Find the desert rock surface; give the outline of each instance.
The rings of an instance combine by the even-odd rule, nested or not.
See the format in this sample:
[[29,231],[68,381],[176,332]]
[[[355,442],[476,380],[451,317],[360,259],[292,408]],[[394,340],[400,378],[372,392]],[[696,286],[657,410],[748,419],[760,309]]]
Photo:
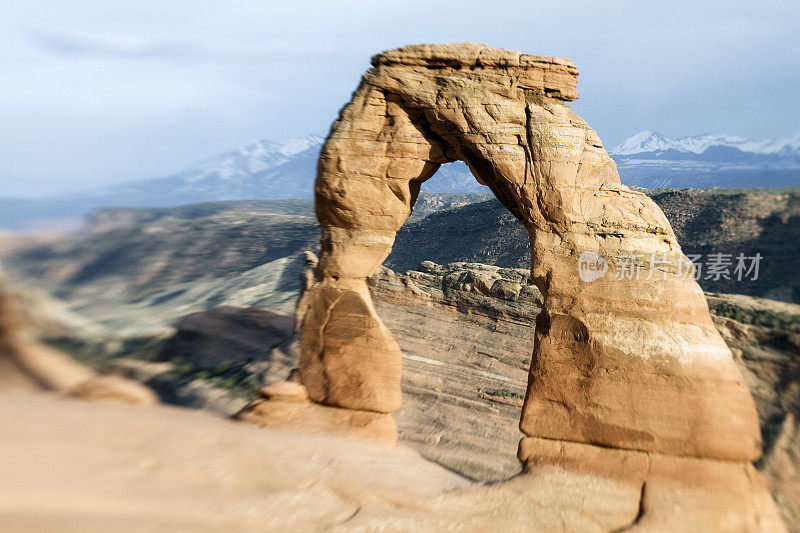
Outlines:
[[[314,531],[485,531],[489,530],[542,531],[610,531],[626,527],[638,521],[640,495],[637,488],[596,474],[573,472],[556,463],[539,468],[536,472],[494,485],[475,484],[419,457],[409,449],[372,443],[261,428],[225,420],[208,413],[163,406],[130,406],[112,403],[86,403],[40,394],[1,392],[0,397],[0,438],[4,446],[0,461],[0,487],[5,495],[0,504],[0,528],[16,531],[284,531],[288,529]],[[679,523],[685,529],[707,529],[716,517],[688,512]],[[655,515],[653,526],[664,526]],[[738,527],[714,529],[738,531]]]
[[44,394],[1,392],[0,397],[0,439],[4,447],[0,459],[0,529],[8,531],[242,531],[329,530],[362,514],[368,519],[398,517],[407,520],[419,515],[424,502],[449,490],[470,487],[470,483],[406,449],[334,438],[264,429],[219,418],[207,412],[157,406],[128,406],[109,403],[85,403]]

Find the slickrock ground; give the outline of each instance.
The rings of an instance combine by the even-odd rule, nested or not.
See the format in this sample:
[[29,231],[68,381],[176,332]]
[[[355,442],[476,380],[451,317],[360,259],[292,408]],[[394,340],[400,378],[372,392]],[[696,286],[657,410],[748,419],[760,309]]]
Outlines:
[[403,529],[395,524],[424,525],[429,513],[437,524],[432,502],[448,490],[469,488],[469,482],[403,448],[259,428],[218,418],[206,412],[158,406],[126,406],[108,403],[85,403],[43,394],[1,392],[0,397],[0,493],[0,529],[7,531],[104,531],[353,531],[357,525],[382,520],[394,531]]
[[[608,478],[571,472],[557,465],[544,467],[537,473],[490,486],[475,484],[424,460],[406,448],[261,428],[218,418],[208,413],[161,406],[128,406],[119,404],[78,402],[43,394],[1,392],[0,397],[0,441],[4,442],[0,462],[0,529],[11,531],[289,531],[610,531],[637,523],[639,495]],[[702,521],[681,524],[689,530],[707,530]],[[686,517],[697,519],[696,509],[687,509]]]

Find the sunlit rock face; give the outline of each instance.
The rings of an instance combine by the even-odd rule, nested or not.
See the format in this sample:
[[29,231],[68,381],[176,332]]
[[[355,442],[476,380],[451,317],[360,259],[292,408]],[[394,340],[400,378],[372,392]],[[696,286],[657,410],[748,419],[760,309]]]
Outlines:
[[[401,351],[373,307],[365,281],[390,253],[396,231],[409,217],[421,185],[444,163],[461,160],[530,231],[532,257],[531,276],[545,299],[537,323],[528,387],[519,427],[525,435],[518,453],[529,476],[552,466],[621,483],[630,500],[621,514],[642,525],[708,528],[723,522],[755,530],[777,519],[771,502],[751,464],[760,454],[760,433],[753,399],[709,315],[706,301],[663,213],[649,198],[620,184],[617,170],[596,133],[564,103],[576,99],[577,68],[570,61],[464,44],[410,46],[378,54],[330,132],[319,159],[315,206],[322,229],[321,253],[315,276],[299,304],[302,329],[300,377],[314,403],[388,414],[400,406]],[[675,523],[667,508],[685,504],[694,518]]]

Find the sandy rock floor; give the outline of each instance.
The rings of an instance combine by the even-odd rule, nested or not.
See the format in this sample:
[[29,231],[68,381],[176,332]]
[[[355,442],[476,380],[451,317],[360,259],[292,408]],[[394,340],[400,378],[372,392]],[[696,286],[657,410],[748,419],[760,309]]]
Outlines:
[[[0,531],[28,532],[227,531],[433,532],[536,531],[619,531],[636,524],[640,516],[642,492],[640,484],[554,466],[540,466],[528,474],[493,484],[473,483],[425,459],[406,447],[267,429],[227,420],[205,411],[155,405],[137,406],[69,399],[54,394],[5,392],[0,393]],[[695,503],[689,490],[675,492],[691,506],[682,512],[653,513],[654,522],[645,530],[738,531],[743,523],[703,495]]]
[[326,530],[344,523],[360,513],[373,517],[415,514],[420,502],[449,490],[470,486],[468,481],[424,459],[409,449],[347,440],[262,429],[229,421],[205,412],[162,406],[136,406],[68,400],[49,394],[0,393],[0,531],[237,531]]

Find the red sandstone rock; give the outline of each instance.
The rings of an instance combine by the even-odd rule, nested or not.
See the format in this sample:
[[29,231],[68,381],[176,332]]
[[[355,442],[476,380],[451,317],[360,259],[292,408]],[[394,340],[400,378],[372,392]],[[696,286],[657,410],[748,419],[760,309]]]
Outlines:
[[[688,264],[663,213],[649,198],[620,184],[616,168],[595,132],[563,103],[576,98],[576,68],[569,61],[465,44],[411,46],[378,54],[333,127],[320,155],[315,193],[317,215],[322,228],[321,251],[316,276],[301,301],[302,332],[301,379],[315,403],[385,413],[398,409],[400,394],[400,351],[372,306],[365,281],[390,253],[395,233],[409,216],[421,186],[444,163],[460,159],[530,231],[532,255],[531,276],[543,295],[520,429],[532,440],[524,440],[519,454],[531,474],[553,455],[528,452],[524,442],[549,443],[583,451],[564,458],[559,465],[575,473],[590,467],[602,477],[621,475],[626,485],[654,481],[652,492],[642,501],[644,522],[652,528],[769,529],[780,522],[750,462],[760,455],[760,433],[753,400],[726,346],[711,321],[705,298],[693,278],[682,274]],[[587,253],[606,268],[590,279],[579,275],[581,257]],[[688,518],[675,517],[674,507],[693,504]],[[627,466],[619,475],[610,472],[620,456]],[[630,275],[627,259],[636,261],[636,275]]]

